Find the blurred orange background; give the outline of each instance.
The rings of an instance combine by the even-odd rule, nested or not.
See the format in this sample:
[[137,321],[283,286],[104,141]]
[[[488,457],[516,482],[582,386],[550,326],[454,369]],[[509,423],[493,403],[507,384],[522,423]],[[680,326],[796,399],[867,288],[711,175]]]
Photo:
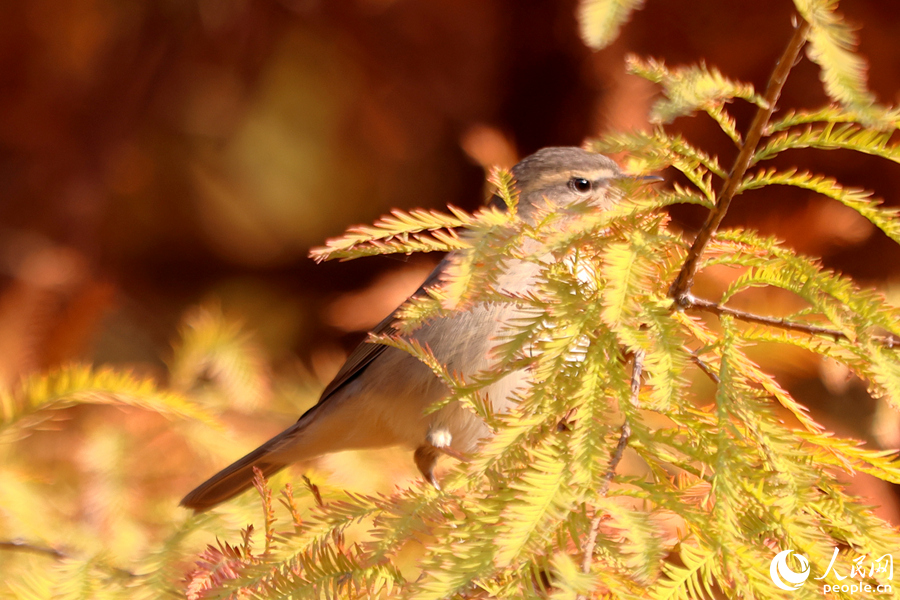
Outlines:
[[[238,407],[244,416],[268,401],[278,417],[233,422],[258,443],[294,420],[339,366],[345,353],[418,284],[439,257],[379,258],[315,266],[307,251],[352,224],[370,222],[392,208],[460,206],[472,210],[485,199],[484,167],[506,165],[543,146],[575,144],[604,132],[648,128],[647,115],[656,93],[654,86],[624,72],[625,54],[651,55],[673,66],[702,60],[762,89],[791,32],[792,4],[786,0],[693,1],[649,0],[611,48],[594,54],[579,41],[574,2],[505,0],[200,0],[190,1],[6,0],[0,29],[0,386],[13,386],[23,375],[76,360],[130,367],[166,382],[173,341],[196,305],[220,306],[225,315],[242,321],[260,358],[261,378],[296,383],[296,388],[259,383],[259,403]],[[900,300],[900,249],[852,210],[792,188],[738,198],[725,225],[755,227]],[[884,445],[898,444],[897,420],[836,365],[785,348],[763,360],[828,427]],[[861,30],[861,51],[871,62],[870,85],[885,104],[898,103],[900,12],[889,1],[858,0],[840,8]],[[792,152],[775,163],[831,174],[845,184],[871,188],[891,206],[900,206],[900,165],[847,152]],[[175,498],[239,453],[227,447],[201,464],[162,458],[142,485],[164,481]],[[58,430],[82,432],[94,418],[114,423],[165,450],[165,422],[129,428],[133,414],[101,409],[72,411]],[[672,127],[728,165],[736,150],[708,117],[680,118]],[[826,103],[815,66],[805,59],[794,69],[781,106],[811,108]],[[883,483],[859,480],[857,492],[882,505],[882,515],[900,523],[893,490]],[[38,436],[23,448],[63,461],[77,440]],[[691,232],[701,222],[702,209],[673,208],[674,225]],[[730,108],[744,127],[752,116],[751,107],[736,103]],[[781,295],[758,297],[777,315]],[[712,272],[701,291],[718,287]]]

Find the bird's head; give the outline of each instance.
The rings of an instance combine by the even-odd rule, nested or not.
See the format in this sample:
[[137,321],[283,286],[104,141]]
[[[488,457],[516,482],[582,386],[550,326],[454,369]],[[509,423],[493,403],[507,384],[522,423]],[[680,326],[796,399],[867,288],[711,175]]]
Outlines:
[[549,147],[540,150],[519,162],[512,170],[520,195],[519,204],[520,210],[526,218],[537,207],[563,209],[568,206],[581,203],[607,208],[616,200],[616,194],[610,194],[610,184],[617,179],[625,177],[615,162],[603,155],[589,152],[577,147]]

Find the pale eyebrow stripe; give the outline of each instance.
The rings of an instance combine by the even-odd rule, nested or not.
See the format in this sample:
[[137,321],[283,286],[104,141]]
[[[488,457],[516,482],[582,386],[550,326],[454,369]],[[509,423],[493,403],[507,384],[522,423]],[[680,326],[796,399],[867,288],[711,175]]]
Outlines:
[[554,183],[561,183],[566,182],[573,177],[582,177],[594,181],[612,178],[621,174],[608,168],[599,168],[601,169],[583,170],[577,170],[573,169],[569,170],[546,173],[539,177],[535,183],[542,186]]

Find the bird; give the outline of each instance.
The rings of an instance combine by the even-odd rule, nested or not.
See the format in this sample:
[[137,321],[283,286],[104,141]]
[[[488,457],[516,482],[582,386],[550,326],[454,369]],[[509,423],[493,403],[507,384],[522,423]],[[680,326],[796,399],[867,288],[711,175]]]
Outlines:
[[[406,351],[365,340],[351,353],[332,381],[325,387],[317,403],[288,428],[203,482],[181,500],[181,505],[200,513],[232,498],[252,486],[255,466],[267,477],[294,463],[338,451],[404,446],[412,450],[416,466],[426,480],[439,489],[433,469],[442,453],[462,458],[475,450],[479,442],[492,434],[486,423],[456,400],[431,413],[427,407],[446,398],[451,391],[429,366]],[[601,210],[608,209],[619,197],[611,184],[626,176],[611,158],[576,147],[546,147],[521,160],[511,171],[518,193],[517,216],[529,222],[544,210],[563,210],[572,205],[589,205]],[[467,377],[498,364],[492,352],[513,319],[521,313],[514,303],[484,302],[428,320],[408,336],[429,350],[448,371]],[[510,259],[495,277],[495,288],[510,295],[524,294],[535,287],[542,267],[533,261]],[[494,413],[508,412],[516,403],[516,394],[529,384],[527,371],[513,371],[482,390]],[[442,285],[466,249],[452,251],[441,261],[411,298],[426,294],[428,289]],[[375,334],[396,334],[395,324],[402,305],[371,330]],[[505,203],[494,196],[493,205],[503,210]]]

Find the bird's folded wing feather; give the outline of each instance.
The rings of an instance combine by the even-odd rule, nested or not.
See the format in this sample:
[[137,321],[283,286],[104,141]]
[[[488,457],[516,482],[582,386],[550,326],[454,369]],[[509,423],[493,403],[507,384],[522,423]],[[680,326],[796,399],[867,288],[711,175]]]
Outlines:
[[[324,390],[321,395],[317,405],[324,403],[339,389],[362,373],[374,360],[386,350],[388,346],[365,341],[357,346],[347,359],[337,374]],[[440,262],[416,291],[409,298],[414,298],[424,295],[427,289],[439,283],[442,275],[450,261],[449,257]],[[376,335],[385,334],[390,335],[398,331],[394,326],[399,307],[374,327],[370,333]]]

